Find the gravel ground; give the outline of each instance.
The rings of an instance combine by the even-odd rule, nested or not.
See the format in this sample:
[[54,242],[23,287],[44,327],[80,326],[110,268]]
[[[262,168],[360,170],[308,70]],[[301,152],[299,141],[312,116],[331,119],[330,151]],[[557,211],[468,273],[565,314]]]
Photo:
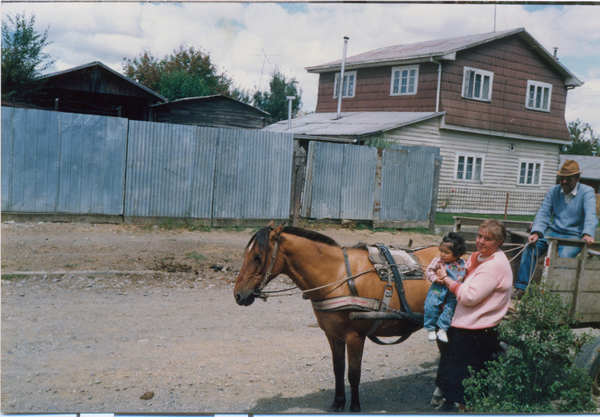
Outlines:
[[[317,325],[309,303],[298,295],[270,299],[245,308],[235,305],[232,291],[244,248],[254,230],[207,232],[122,225],[28,223],[2,223],[2,413],[60,413],[93,412],[132,413],[322,413],[333,401],[333,376],[330,351],[325,336]],[[361,400],[364,413],[437,413],[429,406],[439,354],[422,329],[399,346],[379,346],[367,341],[363,362]],[[348,246],[361,242],[406,245],[411,238],[415,245],[437,243],[440,237],[413,233],[379,233],[330,227],[320,231]],[[279,277],[270,287],[281,288],[290,285],[286,277]]]

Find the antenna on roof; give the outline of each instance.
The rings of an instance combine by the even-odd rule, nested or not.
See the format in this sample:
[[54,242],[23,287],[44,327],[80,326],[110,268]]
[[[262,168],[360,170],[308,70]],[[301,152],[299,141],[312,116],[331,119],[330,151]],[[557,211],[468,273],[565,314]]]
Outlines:
[[494,34],[496,31],[496,9],[497,5],[495,3],[494,5]]
[[[267,55],[263,48],[261,48],[263,54],[253,55],[254,56],[262,56],[264,55],[263,63],[261,71],[261,75],[259,80],[258,91],[260,91],[260,87],[262,80],[265,64],[267,62],[271,63],[268,59]],[[270,55],[273,56],[279,56],[277,55]]]

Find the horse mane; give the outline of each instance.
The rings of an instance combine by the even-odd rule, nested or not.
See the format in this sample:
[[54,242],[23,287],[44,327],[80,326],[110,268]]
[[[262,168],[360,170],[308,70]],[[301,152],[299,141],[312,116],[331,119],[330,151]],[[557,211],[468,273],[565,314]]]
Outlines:
[[296,227],[292,226],[287,226],[283,228],[282,232],[305,238],[313,241],[326,244],[332,246],[339,247],[340,245],[332,238],[323,234],[314,231]]
[[[339,247],[339,244],[332,238],[317,232],[292,226],[285,226],[282,230],[282,232],[305,238],[315,242],[323,243],[332,246]],[[259,252],[265,254],[268,248],[270,233],[273,229],[272,227],[269,226],[262,228],[254,234],[246,246],[246,252],[253,242],[256,242]]]

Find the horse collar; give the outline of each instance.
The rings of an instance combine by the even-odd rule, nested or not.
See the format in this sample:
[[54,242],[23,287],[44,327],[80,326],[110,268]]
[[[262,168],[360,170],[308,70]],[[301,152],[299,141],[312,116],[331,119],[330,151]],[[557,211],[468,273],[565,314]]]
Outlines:
[[274,249],[271,258],[270,262],[264,277],[256,289],[255,292],[260,293],[261,291],[267,284],[271,275],[276,259],[279,247],[279,241],[276,241],[274,245]]

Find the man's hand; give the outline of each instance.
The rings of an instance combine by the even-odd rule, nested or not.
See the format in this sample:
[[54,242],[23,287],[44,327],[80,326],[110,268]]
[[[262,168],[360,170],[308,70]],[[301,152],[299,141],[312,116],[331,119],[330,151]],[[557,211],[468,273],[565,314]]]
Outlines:
[[529,244],[533,244],[536,243],[539,238],[539,235],[537,233],[533,233],[529,235],[528,242]]
[[589,246],[595,242],[595,239],[592,237],[588,235],[583,235],[582,238],[587,244]]

